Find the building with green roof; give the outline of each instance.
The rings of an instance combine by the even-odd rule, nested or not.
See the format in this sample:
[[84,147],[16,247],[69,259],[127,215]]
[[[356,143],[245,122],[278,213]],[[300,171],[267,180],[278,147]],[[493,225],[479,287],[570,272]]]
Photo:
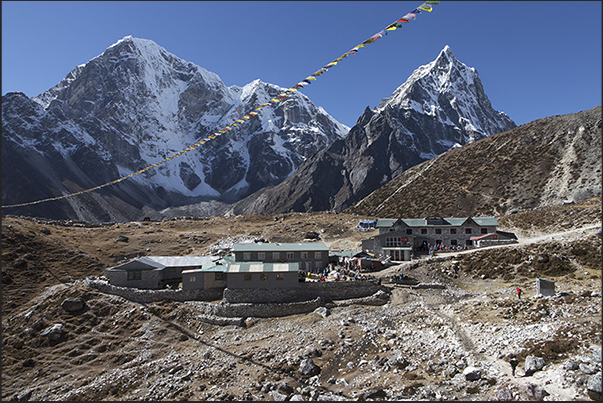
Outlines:
[[251,242],[249,243],[235,243],[232,248],[232,253],[236,262],[247,262],[258,261],[266,263],[299,263],[299,270],[314,271],[319,271],[327,267],[329,263],[329,247],[323,242],[285,243],[259,243]]
[[378,235],[362,241],[362,249],[378,255],[387,256],[394,260],[410,260],[412,251],[427,250],[431,247],[447,246],[452,247],[474,247],[472,237],[488,234],[494,234],[499,224],[495,217],[481,217],[447,218],[436,216],[417,219],[378,219],[376,227],[380,231]]

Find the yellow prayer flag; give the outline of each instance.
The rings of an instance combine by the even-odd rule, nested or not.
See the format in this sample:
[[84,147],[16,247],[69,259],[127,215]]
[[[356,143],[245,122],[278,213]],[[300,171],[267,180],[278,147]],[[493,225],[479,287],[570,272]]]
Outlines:
[[418,9],[430,12],[432,11],[432,7],[429,5],[425,3],[416,8],[418,8]]

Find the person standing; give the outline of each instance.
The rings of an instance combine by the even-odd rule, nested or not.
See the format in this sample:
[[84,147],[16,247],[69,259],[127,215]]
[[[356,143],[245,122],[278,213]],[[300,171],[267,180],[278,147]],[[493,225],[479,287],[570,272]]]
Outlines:
[[518,362],[517,358],[515,354],[510,354],[509,357],[509,362],[511,366],[512,370],[512,375],[515,376],[515,370],[518,364]]
[[516,288],[518,295],[518,299],[521,299],[521,294],[522,290],[518,287]]

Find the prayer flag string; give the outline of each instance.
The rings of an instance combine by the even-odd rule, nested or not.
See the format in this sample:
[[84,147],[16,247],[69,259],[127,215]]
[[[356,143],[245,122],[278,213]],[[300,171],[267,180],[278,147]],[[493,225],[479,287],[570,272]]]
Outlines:
[[382,30],[361,43],[296,84],[279,94],[268,102],[257,107],[252,111],[246,114],[232,123],[213,133],[173,155],[137,171],[107,183],[77,192],[55,197],[24,203],[2,206],[2,208],[7,208],[20,207],[38,204],[44,202],[59,200],[91,192],[109,186],[119,183],[127,179],[145,172],[195,149],[209,141],[214,139],[221,135],[230,131],[256,116],[261,109],[281,102],[294,92],[303,87],[310,84],[327,71],[349,56],[356,54],[359,50],[367,45],[375,42],[386,35],[390,32],[403,27],[403,23],[407,23],[411,20],[416,20],[416,16],[424,11],[432,12],[432,6],[441,3],[438,1],[426,1],[415,9],[389,25]]

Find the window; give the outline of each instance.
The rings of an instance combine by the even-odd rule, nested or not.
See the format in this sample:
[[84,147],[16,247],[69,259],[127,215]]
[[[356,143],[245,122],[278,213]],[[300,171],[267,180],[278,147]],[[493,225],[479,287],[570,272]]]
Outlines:
[[319,252],[315,252],[315,259],[321,259],[322,257],[322,252],[318,251]]
[[470,228],[465,228],[465,234],[470,234],[472,233],[472,229]]
[[315,264],[315,268],[319,269],[322,268],[322,262],[318,261],[316,261]]
[[308,259],[308,252],[301,252],[301,258],[304,259]]
[[399,237],[389,237],[385,239],[385,246],[388,247],[394,247],[401,246],[401,238]]
[[406,234],[409,235],[413,234],[412,233],[412,228],[407,228],[406,230]]
[[196,282],[196,276],[190,276],[189,278],[189,282],[194,283],[192,282]]
[[258,260],[262,261],[265,260],[265,252],[258,252]]
[[427,234],[427,229],[425,228],[421,228],[421,234]]
[[473,242],[469,239],[467,240],[466,241],[466,245],[468,246],[472,246],[473,244]]
[[250,273],[245,273],[244,276],[244,281],[252,281],[252,274]]
[[127,280],[141,280],[141,271],[128,271],[127,274]]
[[450,230],[450,234],[457,234],[457,232],[456,228],[451,228]]
[[260,281],[267,281],[268,279],[268,275],[265,273],[261,273],[260,276]]
[[249,252],[244,252],[243,256],[243,260],[247,261],[251,260],[251,253]]
[[487,234],[488,232],[487,228],[481,228],[480,231],[481,229],[481,234]]
[[272,255],[273,260],[278,261],[276,260],[280,259],[280,252],[273,252]]
[[436,240],[435,243],[437,246],[441,245],[443,244],[442,240]]
[[294,252],[287,252],[287,260],[294,260]]
[[442,229],[440,228],[436,228],[435,231],[436,234],[442,234]]
[[451,246],[457,246],[457,241],[458,240],[454,239],[450,241]]
[[226,280],[226,274],[221,272],[216,272],[218,273],[215,273],[214,279],[218,281],[225,280]]
[[283,274],[281,273],[277,273],[276,276],[276,280],[284,280]]

